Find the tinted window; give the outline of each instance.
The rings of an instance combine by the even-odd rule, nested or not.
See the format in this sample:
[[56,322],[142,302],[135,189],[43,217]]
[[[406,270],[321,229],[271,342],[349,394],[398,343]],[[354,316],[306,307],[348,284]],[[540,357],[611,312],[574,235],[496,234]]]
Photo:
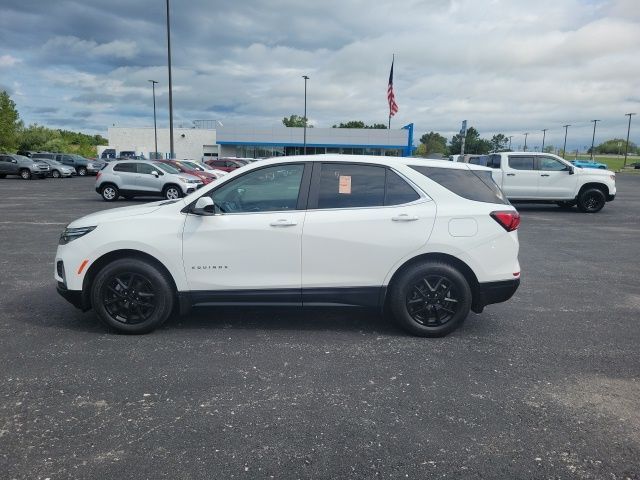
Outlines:
[[534,158],[531,156],[508,156],[509,168],[520,170],[534,170]]
[[385,187],[385,168],[376,166],[335,163],[322,163],[318,203],[317,208],[323,209],[330,208],[347,208],[380,206],[384,205]]
[[431,167],[412,166],[412,168],[459,196],[471,200],[489,203],[494,203],[509,204],[500,189],[493,180],[490,171],[483,171],[460,169],[451,169]]
[[157,168],[149,164],[143,163],[138,163],[134,165],[138,166],[137,167],[137,172],[143,174],[152,174],[152,172],[156,171],[157,173],[158,169]]
[[487,163],[487,166],[491,168],[498,168],[499,170],[501,163],[501,156],[496,154],[494,154],[489,156],[489,159]]
[[117,172],[135,173],[137,172],[136,165],[135,163],[119,163],[114,166],[113,170]]
[[403,179],[397,174],[388,168],[386,171],[386,187],[384,205],[400,205],[418,200],[420,197],[416,191]]
[[160,169],[166,171],[164,172],[175,174],[180,173],[179,169],[170,164],[163,163],[159,162],[153,162],[153,165],[158,167]]
[[477,165],[486,166],[488,160],[488,156],[481,156],[477,157],[472,157],[470,158],[468,163]]
[[273,211],[292,210],[296,209],[304,165],[300,164],[280,165],[256,170],[229,181],[211,194],[212,198],[215,204],[225,213],[261,212]]
[[567,170],[567,166],[561,162],[553,158],[549,157],[538,157],[539,166],[539,170],[552,171],[562,171]]

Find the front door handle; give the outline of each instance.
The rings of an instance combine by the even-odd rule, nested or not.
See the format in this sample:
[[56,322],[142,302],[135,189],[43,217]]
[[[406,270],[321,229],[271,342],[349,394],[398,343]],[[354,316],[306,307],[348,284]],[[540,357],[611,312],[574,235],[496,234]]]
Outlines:
[[547,174],[541,174],[541,177],[548,177],[551,175]]
[[510,176],[515,176],[515,173],[508,173],[505,175]]
[[279,220],[272,221],[269,226],[276,227],[284,227],[293,226],[297,225],[297,222],[293,220],[289,219],[277,219]]
[[392,217],[392,221],[397,222],[407,222],[419,220],[417,216],[411,216],[407,214],[399,214],[399,215]]

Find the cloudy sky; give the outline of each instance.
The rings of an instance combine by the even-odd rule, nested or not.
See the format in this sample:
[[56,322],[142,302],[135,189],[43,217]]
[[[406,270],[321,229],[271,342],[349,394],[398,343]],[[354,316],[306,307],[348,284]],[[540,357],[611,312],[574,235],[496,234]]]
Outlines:
[[[540,144],[543,128],[547,128],[547,144],[562,145],[564,123],[569,125],[569,146],[581,148],[591,143],[592,119],[600,119],[595,141],[626,136],[626,112],[640,112],[640,0],[415,0],[393,1],[329,0],[314,2],[290,0],[171,0],[175,124],[189,127],[194,119],[217,119],[227,123],[254,126],[279,124],[284,116],[303,113],[303,75],[308,75],[308,115],[315,126],[330,126],[341,121],[387,122],[386,89],[392,54],[396,53],[395,90],[400,110],[392,122],[392,129],[413,122],[419,134],[432,129],[450,137],[465,118],[485,136],[499,132],[512,135],[514,148],[523,143],[522,132],[530,132],[528,145]],[[140,126],[152,124],[151,79],[158,80],[158,123],[168,125],[165,14],[165,0],[0,0],[0,88],[10,91],[25,122],[105,134],[108,126]],[[637,126],[631,140],[640,141],[640,115],[635,118]]]

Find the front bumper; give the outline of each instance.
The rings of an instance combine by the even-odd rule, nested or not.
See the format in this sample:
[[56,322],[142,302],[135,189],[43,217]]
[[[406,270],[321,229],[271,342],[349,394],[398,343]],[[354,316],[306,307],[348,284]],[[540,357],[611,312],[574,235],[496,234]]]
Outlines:
[[615,200],[616,194],[611,194],[607,195],[607,202],[609,202]]
[[473,300],[472,310],[477,313],[480,313],[486,305],[504,302],[508,300],[514,295],[520,284],[520,280],[518,277],[517,279],[493,282],[479,283],[478,288]]
[[75,291],[67,289],[63,282],[57,282],[57,292],[61,296],[75,307],[83,311],[88,310],[83,301],[83,296],[81,291]]

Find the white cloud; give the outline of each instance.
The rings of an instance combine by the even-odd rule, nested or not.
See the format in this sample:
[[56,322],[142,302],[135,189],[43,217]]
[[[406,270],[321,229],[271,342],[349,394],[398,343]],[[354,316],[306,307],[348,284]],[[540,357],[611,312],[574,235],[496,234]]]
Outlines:
[[118,40],[100,44],[92,40],[84,40],[74,36],[57,36],[48,40],[44,45],[45,52],[53,52],[57,54],[65,54],[84,55],[92,57],[108,57],[128,59],[134,58],[138,52],[138,48],[136,42],[132,41]]
[[4,55],[0,56],[0,67],[10,67],[20,63],[21,60],[11,55],[5,54],[7,55]]

